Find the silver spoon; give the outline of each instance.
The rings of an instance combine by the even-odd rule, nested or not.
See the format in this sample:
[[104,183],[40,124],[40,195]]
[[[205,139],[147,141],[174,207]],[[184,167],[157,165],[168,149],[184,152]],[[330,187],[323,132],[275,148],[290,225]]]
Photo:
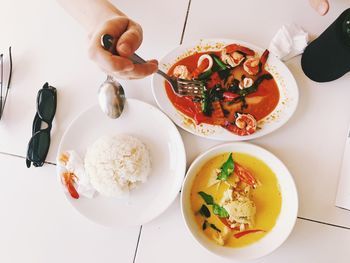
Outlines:
[[124,108],[125,100],[126,100],[124,90],[120,83],[114,80],[112,76],[108,75],[106,80],[100,85],[98,92],[98,99],[100,107],[105,114],[109,117],[114,119],[117,118],[121,115]]
[[[113,76],[108,75],[106,80],[102,83],[98,91],[98,99],[100,107],[105,114],[109,117],[114,119],[120,117],[123,111],[126,99],[124,90],[121,84],[112,77]],[[106,34],[101,37],[101,44],[105,49],[110,51],[111,53],[116,55],[117,53],[114,47],[114,40],[112,36]]]

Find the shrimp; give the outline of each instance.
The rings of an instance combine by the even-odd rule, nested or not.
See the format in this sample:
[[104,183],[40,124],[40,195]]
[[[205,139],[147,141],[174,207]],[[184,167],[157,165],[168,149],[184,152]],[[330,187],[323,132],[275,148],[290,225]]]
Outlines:
[[221,53],[221,59],[224,63],[228,64],[232,67],[235,67],[241,64],[247,56],[254,56],[255,52],[252,50],[246,47],[236,44],[230,44],[223,48],[222,52]]
[[250,114],[245,114],[237,113],[237,116],[234,124],[228,123],[230,122],[225,123],[224,127],[235,134],[240,136],[244,136],[253,134],[256,131],[257,127],[257,122],[255,118]]
[[254,56],[255,54],[256,53],[252,50],[246,47],[236,44],[231,44],[224,47],[226,48],[224,48],[227,52],[228,53],[232,53],[237,51],[244,54],[248,56]]
[[176,78],[187,79],[191,79],[191,74],[186,66],[182,65],[178,65],[174,68],[173,73],[173,74]]
[[79,197],[79,195],[77,191],[74,186],[75,181],[77,178],[75,174],[71,172],[63,172],[61,176],[62,183],[66,186],[68,191],[73,198],[78,199]]
[[256,75],[261,72],[265,65],[269,54],[269,51],[266,49],[260,58],[252,57],[248,58],[244,63],[243,65],[243,69],[250,75]]
[[224,48],[221,53],[221,60],[225,63],[231,66],[231,67],[235,67],[241,64],[245,57],[244,55],[238,52],[236,52],[228,53],[226,49]]
[[250,78],[246,77],[241,82],[239,85],[239,88],[242,89],[248,88],[252,86],[254,84],[254,80]]
[[249,58],[244,62],[243,67],[246,72],[250,75],[257,75],[259,72],[259,64],[260,60],[258,58],[252,57],[253,58]]

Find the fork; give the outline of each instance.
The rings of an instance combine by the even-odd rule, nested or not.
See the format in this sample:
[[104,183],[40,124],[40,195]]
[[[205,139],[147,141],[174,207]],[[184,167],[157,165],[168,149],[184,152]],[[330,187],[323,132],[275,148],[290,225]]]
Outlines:
[[[203,97],[205,88],[205,82],[198,80],[190,80],[178,78],[174,78],[170,76],[161,70],[158,69],[156,73],[160,75],[166,79],[169,83],[173,91],[179,96],[188,96]],[[101,42],[102,46],[109,46],[112,54],[118,54],[115,48],[115,39],[110,34],[106,34],[101,37]],[[136,64],[148,63],[142,58],[135,53],[128,58]]]
[[[190,80],[178,78],[174,78],[170,76],[163,71],[158,69],[156,73],[160,75],[167,80],[171,87],[174,92],[179,96],[189,96],[202,97],[204,92],[205,86],[205,82],[200,80]],[[135,63],[139,64],[146,63],[146,61],[142,58],[136,54],[132,54],[129,58]]]

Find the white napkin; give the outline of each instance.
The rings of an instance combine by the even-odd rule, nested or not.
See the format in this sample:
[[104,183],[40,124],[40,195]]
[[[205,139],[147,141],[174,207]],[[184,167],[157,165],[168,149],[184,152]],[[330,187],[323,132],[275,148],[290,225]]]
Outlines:
[[338,207],[350,210],[350,126],[347,137],[347,138],[345,142],[345,146],[340,174],[338,184],[337,194],[335,204]]
[[271,41],[269,47],[269,51],[275,55],[284,62],[298,55],[302,54],[308,43],[309,39],[308,33],[304,31],[301,27],[295,24],[291,24],[289,25],[283,25],[278,31]]

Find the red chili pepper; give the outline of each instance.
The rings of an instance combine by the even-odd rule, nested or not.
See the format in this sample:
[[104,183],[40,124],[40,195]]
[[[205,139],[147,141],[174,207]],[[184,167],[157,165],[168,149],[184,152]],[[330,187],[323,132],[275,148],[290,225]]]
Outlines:
[[239,178],[241,180],[249,185],[253,187],[256,187],[257,185],[257,181],[253,175],[246,169],[244,168],[236,162],[235,161],[235,165],[234,170],[237,175]]
[[237,239],[242,237],[248,234],[259,232],[265,232],[264,230],[258,229],[250,229],[252,230],[248,230],[240,232],[234,234],[234,237],[237,238]]
[[218,73],[219,72],[214,72],[211,76],[210,80],[207,83],[207,88],[211,88],[215,86],[216,84],[220,84],[221,83],[221,79]]
[[226,101],[230,101],[234,99],[239,96],[239,95],[232,92],[225,92],[224,91],[223,96]]
[[231,227],[231,224],[229,223],[227,218],[220,218],[219,216],[219,218],[223,224],[232,230],[239,230],[239,226]]
[[252,50],[246,47],[236,44],[230,44],[225,47],[227,53],[232,53],[236,51],[238,51],[245,54],[249,56],[254,56],[255,54],[256,53]]
[[263,53],[260,59],[260,62],[262,66],[264,66],[268,58],[269,54],[269,50],[266,49]]
[[180,111],[186,115],[190,117],[193,117],[195,114],[194,110],[190,107],[187,105],[185,105],[179,102],[174,102],[174,106]]

